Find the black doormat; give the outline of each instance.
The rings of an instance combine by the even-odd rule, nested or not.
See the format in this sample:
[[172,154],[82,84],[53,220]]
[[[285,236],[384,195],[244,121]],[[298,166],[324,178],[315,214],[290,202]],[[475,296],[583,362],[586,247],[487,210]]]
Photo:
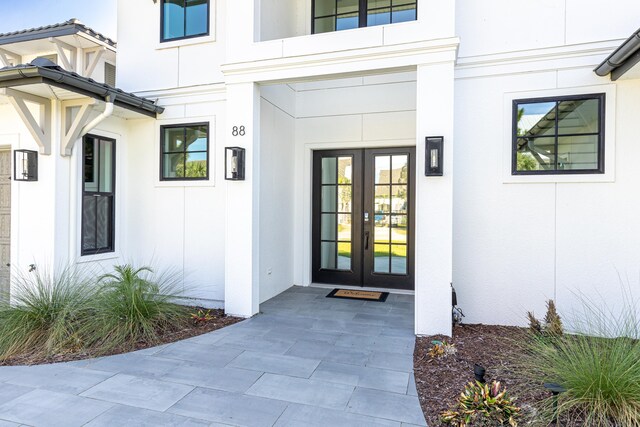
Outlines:
[[370,301],[385,302],[389,294],[388,292],[368,291],[343,289],[335,288],[325,297],[330,298],[350,299]]

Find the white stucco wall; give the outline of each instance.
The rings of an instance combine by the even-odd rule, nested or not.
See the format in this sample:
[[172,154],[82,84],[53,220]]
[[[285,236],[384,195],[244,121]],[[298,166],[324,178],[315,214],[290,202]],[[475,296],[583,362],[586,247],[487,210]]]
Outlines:
[[118,64],[117,75],[118,87],[128,91],[142,91],[167,89],[213,83],[224,81],[219,66],[225,62],[225,0],[210,0],[210,35],[177,41],[160,42],[160,12],[161,2],[134,2],[126,0],[118,0]]
[[[543,315],[546,298],[556,298],[561,311],[568,315],[577,303],[576,293],[584,293],[598,303],[618,305],[623,301],[619,274],[637,297],[639,262],[637,258],[640,232],[636,219],[640,213],[640,201],[632,189],[640,178],[635,159],[638,150],[634,130],[640,108],[637,102],[640,80],[613,83],[607,78],[597,77],[592,70],[624,39],[637,29],[640,10],[635,2],[621,0],[606,9],[597,1],[530,2],[518,3],[496,0],[477,4],[469,0],[457,8],[457,30],[462,40],[456,76],[455,96],[454,253],[453,281],[468,323],[524,324],[526,311],[531,310]],[[514,98],[607,92],[605,175],[590,175],[513,178],[510,173],[510,164],[503,159],[510,154],[511,109],[508,101]],[[524,31],[515,16],[526,17],[527,22],[545,22],[545,31]]]
[[294,231],[294,188],[296,183],[294,154],[295,120],[295,92],[287,85],[262,86],[260,111],[261,115],[260,185],[259,274],[260,285],[259,294],[261,303],[277,295],[294,284],[294,254],[293,245],[295,238]]
[[[224,298],[225,183],[224,178],[224,144],[221,132],[224,125],[224,102],[220,96],[210,94],[200,97],[201,102],[195,103],[190,96],[177,96],[160,99],[167,108],[157,121],[144,119],[130,121],[129,126],[129,144],[127,148],[127,182],[126,199],[129,207],[126,214],[127,232],[123,244],[127,249],[127,256],[141,263],[150,263],[156,267],[174,269],[184,274],[184,284],[188,295],[197,298],[210,300],[219,305]],[[187,124],[209,122],[209,180],[192,182],[182,181],[169,182],[160,180],[160,126],[172,124]]]

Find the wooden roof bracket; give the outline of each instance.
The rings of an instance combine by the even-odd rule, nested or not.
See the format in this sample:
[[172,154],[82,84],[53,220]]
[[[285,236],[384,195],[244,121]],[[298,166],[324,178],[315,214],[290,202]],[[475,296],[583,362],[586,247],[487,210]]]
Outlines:
[[[77,72],[77,48],[71,45],[53,37],[49,37],[48,41],[54,44],[59,58],[62,62],[63,68],[68,71]],[[65,50],[69,52],[68,56]]]
[[[39,147],[39,150],[42,155],[51,155],[52,125],[52,100],[8,88],[0,88],[0,95],[6,95],[10,102],[35,140]],[[40,105],[40,113],[37,120],[27,106],[26,101]]]
[[[0,48],[0,63],[1,67],[9,67],[13,66],[18,65],[22,62],[22,57],[19,55],[2,48]],[[13,64],[11,61],[13,58]]]
[[[81,133],[89,119],[89,117],[96,103],[96,99],[86,99],[84,100],[78,100],[64,101],[61,103],[62,115],[62,127],[61,144],[60,153],[62,157],[71,155],[76,141],[82,136]],[[80,107],[79,110],[73,117],[73,109]]]

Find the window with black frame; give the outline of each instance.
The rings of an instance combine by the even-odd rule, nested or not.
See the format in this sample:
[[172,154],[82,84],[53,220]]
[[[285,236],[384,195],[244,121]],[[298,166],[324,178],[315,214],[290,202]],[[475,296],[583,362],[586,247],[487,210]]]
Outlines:
[[512,173],[516,175],[604,173],[604,112],[605,94],[591,94],[587,95],[513,100]]
[[209,123],[197,123],[195,124],[186,124],[165,126],[161,126],[161,166],[160,179],[164,181],[179,180],[208,180]]
[[209,34],[209,0],[162,0],[161,19],[161,42],[169,41],[195,37],[204,36]]
[[81,243],[81,255],[89,255],[110,252],[114,252],[115,206],[115,140],[88,135],[83,138],[83,183]]
[[314,34],[344,30],[356,28],[389,24],[417,20],[417,0],[313,0],[313,14],[312,25]]

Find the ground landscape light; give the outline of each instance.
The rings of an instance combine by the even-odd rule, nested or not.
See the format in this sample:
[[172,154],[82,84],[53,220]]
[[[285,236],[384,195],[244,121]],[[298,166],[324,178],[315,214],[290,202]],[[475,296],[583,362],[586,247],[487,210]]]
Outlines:
[[38,181],[38,155],[37,151],[20,149],[21,150],[14,150],[14,181]]
[[225,179],[234,181],[245,180],[245,149],[240,147],[225,147]]
[[443,176],[443,137],[426,137],[426,155],[425,176]]

